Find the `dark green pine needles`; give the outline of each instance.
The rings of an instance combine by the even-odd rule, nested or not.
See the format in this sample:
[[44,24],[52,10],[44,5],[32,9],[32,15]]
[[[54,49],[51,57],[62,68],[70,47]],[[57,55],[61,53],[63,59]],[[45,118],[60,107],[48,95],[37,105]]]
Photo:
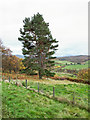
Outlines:
[[20,32],[21,36],[17,39],[22,42],[23,46],[23,49],[22,50],[25,57],[25,59],[23,61],[26,68],[25,70],[27,74],[31,74],[36,72],[34,71],[38,71],[39,77],[41,80],[43,75],[49,76],[53,76],[55,74],[51,72],[52,65],[53,67],[54,65],[54,61],[52,61],[52,59],[56,58],[52,56],[55,52],[58,49],[56,49],[58,46],[56,39],[53,39],[53,38],[50,31],[48,25],[49,27],[49,23],[45,23],[44,18],[43,20],[43,16],[38,13],[35,15],[30,19],[31,18],[25,18],[24,22],[23,20],[24,26],[23,24],[23,29],[20,29]]

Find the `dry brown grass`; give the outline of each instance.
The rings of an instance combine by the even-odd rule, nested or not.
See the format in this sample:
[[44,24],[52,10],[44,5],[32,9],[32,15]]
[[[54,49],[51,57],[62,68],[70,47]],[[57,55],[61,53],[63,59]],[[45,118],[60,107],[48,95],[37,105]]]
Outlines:
[[38,75],[29,76],[25,74],[14,74],[16,73],[12,74],[4,73],[1,75],[4,76],[4,79],[9,79],[9,75],[11,79],[25,80],[27,79],[28,80],[41,83],[45,84],[49,84],[53,85],[58,84],[81,84],[79,83],[78,83],[66,80],[55,80],[51,78],[46,79],[48,78],[44,77],[42,77],[44,78],[40,80]]

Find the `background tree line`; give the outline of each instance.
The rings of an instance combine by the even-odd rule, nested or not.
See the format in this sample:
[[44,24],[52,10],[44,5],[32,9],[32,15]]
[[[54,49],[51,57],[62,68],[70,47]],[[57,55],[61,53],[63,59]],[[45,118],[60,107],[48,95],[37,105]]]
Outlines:
[[1,52],[0,53],[2,56],[2,72],[5,72],[10,73],[15,72],[15,73],[19,72],[24,69],[25,69],[25,68],[22,61],[23,59],[16,57],[18,56],[12,55],[12,51],[10,49],[3,45],[2,41],[0,39],[0,48]]

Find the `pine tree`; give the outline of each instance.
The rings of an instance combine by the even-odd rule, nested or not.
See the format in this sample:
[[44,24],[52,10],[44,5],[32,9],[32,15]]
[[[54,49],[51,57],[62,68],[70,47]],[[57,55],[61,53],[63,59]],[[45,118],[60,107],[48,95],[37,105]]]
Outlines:
[[57,51],[58,44],[55,43],[59,42],[55,40],[57,39],[53,39],[53,38],[50,31],[48,25],[49,27],[49,23],[45,23],[44,18],[43,20],[43,16],[38,13],[31,18],[32,19],[28,18],[24,18],[26,19],[22,22],[24,22],[23,29],[20,29],[20,32],[21,36],[17,39],[22,42],[23,46],[22,52],[23,50],[23,55],[25,56],[24,63],[24,64],[26,68],[26,72],[29,73],[34,71],[38,71],[39,77],[39,79],[42,79],[42,76],[45,75],[51,76],[55,74],[51,72],[50,69],[55,64],[53,60],[52,62],[52,59],[56,58],[51,56],[55,53],[56,49]]

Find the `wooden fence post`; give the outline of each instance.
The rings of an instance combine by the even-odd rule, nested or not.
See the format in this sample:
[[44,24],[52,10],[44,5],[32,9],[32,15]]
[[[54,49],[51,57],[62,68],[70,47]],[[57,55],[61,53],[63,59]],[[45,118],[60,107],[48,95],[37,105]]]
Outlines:
[[55,87],[53,87],[53,97],[55,97]]
[[9,83],[10,81],[10,75],[9,77]]
[[16,82],[16,87],[17,85],[17,80]]
[[16,74],[16,81],[18,77],[17,76]]
[[75,92],[73,92],[73,104],[75,104]]
[[4,80],[4,75],[3,77],[3,82]]
[[39,91],[39,82],[38,84],[38,93]]
[[27,88],[27,79],[26,81],[26,90]]

